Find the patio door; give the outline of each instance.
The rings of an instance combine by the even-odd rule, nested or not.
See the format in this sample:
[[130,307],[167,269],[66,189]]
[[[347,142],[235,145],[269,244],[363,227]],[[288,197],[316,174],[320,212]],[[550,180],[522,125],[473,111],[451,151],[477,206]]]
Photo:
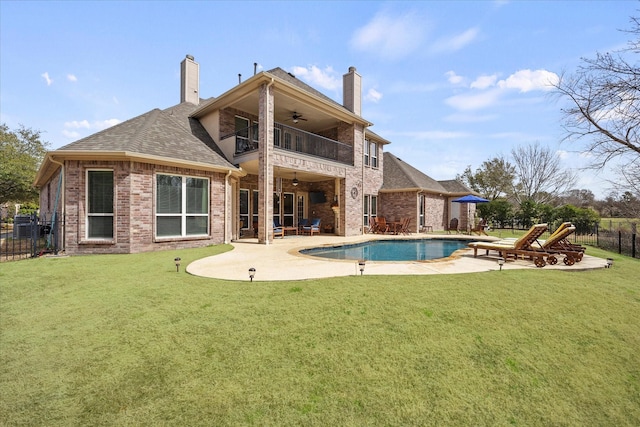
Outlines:
[[294,226],[294,214],[295,212],[294,193],[288,193],[284,192],[280,193],[280,197],[278,197],[278,193],[274,193],[273,215],[275,220],[285,227],[290,226]]

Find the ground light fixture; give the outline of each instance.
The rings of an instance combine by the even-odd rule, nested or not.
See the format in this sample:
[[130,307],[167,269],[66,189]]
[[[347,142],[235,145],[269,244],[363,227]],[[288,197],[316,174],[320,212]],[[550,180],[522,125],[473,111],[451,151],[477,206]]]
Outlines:
[[613,258],[608,258],[607,257],[606,262],[605,268],[611,268],[613,264]]
[[176,272],[179,272],[179,268],[181,263],[181,259],[180,257],[176,257],[175,259],[174,257],[174,261],[176,268]]
[[499,270],[501,271],[503,266],[505,262],[505,259],[503,257],[499,257],[501,258],[498,258],[497,262],[499,266]]
[[249,273],[250,281],[252,282],[256,272],[256,269],[252,267],[248,269]]
[[363,275],[364,270],[365,268],[366,260],[363,259],[358,261],[358,267],[361,275]]

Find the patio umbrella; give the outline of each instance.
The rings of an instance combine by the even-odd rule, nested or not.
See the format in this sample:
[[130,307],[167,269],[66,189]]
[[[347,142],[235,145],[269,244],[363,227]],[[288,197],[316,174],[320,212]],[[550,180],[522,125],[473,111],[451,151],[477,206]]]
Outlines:
[[[463,196],[459,198],[452,200],[452,202],[461,203],[472,203],[476,204],[481,203],[487,203],[490,201],[489,200],[470,194],[469,195]],[[471,223],[470,225],[468,220],[467,229],[471,231]],[[469,209],[468,210],[468,214],[467,218],[469,218],[470,214]]]

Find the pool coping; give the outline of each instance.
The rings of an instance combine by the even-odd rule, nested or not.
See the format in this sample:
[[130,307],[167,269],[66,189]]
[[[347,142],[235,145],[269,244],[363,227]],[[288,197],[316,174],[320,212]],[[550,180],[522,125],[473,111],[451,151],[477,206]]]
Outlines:
[[[226,280],[249,281],[248,268],[256,268],[255,281],[276,281],[297,280],[360,275],[357,261],[322,258],[298,253],[302,249],[323,246],[334,246],[375,240],[398,239],[416,239],[431,238],[476,241],[491,241],[499,238],[492,238],[454,234],[371,235],[353,236],[346,237],[320,234],[312,236],[287,236],[283,239],[275,239],[270,245],[258,244],[257,239],[245,239],[232,242],[233,249],[225,253],[200,259],[189,264],[186,269],[188,273],[199,276]],[[474,259],[471,247],[455,251],[450,257],[433,260],[400,262],[396,261],[366,261],[364,275],[411,275],[456,274],[499,270],[496,256],[479,256]],[[538,270],[558,270],[577,271],[595,268],[604,268],[606,260],[585,254],[582,261],[572,266],[566,266],[563,262],[552,266],[548,265]],[[536,268],[532,261],[525,260],[509,261],[502,270]]]

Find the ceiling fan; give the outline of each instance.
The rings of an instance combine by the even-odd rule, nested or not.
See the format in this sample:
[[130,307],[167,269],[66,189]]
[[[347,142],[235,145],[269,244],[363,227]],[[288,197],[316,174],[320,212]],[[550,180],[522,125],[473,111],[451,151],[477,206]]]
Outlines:
[[287,120],[291,120],[295,123],[298,123],[299,120],[306,121],[308,120],[304,118],[303,119],[302,114],[298,114],[298,113],[294,111],[292,114],[291,119],[287,119]]

